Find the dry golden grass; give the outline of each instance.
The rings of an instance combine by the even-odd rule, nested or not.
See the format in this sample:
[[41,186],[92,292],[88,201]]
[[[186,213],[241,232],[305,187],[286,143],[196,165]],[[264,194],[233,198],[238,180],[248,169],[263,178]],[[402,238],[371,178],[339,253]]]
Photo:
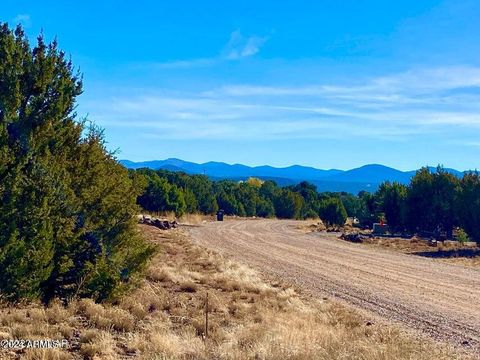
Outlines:
[[[68,349],[15,351],[0,350],[0,359],[40,359],[44,360],[83,359],[233,359],[376,359],[445,359],[460,358],[453,350],[424,341],[417,340],[393,327],[370,322],[357,313],[337,303],[306,299],[290,286],[276,282],[266,283],[258,273],[247,267],[228,260],[213,252],[194,245],[178,229],[168,233],[142,224],[142,230],[150,241],[158,244],[162,251],[153,260],[144,280],[140,287],[114,304],[97,304],[87,299],[73,301],[66,307],[55,301],[47,307],[35,304],[14,307],[4,305],[0,311],[0,338],[67,338],[72,346]],[[205,334],[205,300],[208,291],[209,315],[208,338]]]
[[204,221],[209,221],[213,220],[213,217],[211,216],[199,214],[186,214],[181,216],[178,220],[181,224],[193,225],[197,225],[202,223]]
[[326,226],[323,223],[321,219],[309,219],[311,220],[306,220],[299,223],[296,227],[297,230],[299,230],[304,233],[318,232],[326,230]]

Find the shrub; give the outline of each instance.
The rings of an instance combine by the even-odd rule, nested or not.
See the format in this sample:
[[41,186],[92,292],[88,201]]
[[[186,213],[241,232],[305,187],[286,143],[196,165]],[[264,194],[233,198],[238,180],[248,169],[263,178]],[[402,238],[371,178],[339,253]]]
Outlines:
[[465,244],[466,243],[470,240],[467,234],[463,229],[459,229],[456,237],[457,241],[461,243],[461,244]]
[[309,210],[306,210],[302,217],[304,218],[302,219],[316,219],[318,218],[318,214],[312,209],[307,209]]

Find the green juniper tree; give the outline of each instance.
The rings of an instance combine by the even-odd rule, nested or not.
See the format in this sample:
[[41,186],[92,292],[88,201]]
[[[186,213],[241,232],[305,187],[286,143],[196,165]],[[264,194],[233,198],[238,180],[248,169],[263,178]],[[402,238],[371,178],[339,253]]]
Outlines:
[[379,205],[385,215],[385,217],[392,232],[399,231],[404,231],[406,224],[406,208],[407,188],[405,185],[395,182],[391,183],[387,181],[381,184],[375,196],[379,199],[380,205]]
[[470,172],[465,174],[460,182],[460,188],[457,195],[456,202],[456,212],[459,224],[459,225],[463,227],[470,237],[476,239],[476,241],[480,241],[480,174],[477,172]]
[[347,219],[347,214],[342,202],[338,197],[331,197],[322,201],[320,204],[319,215],[323,222],[328,226],[332,225],[343,226]]
[[439,166],[435,172],[431,172],[428,168],[421,168],[412,179],[408,189],[407,200],[407,224],[412,231],[419,230],[432,232],[439,228],[446,231],[450,238],[455,222],[455,202],[459,187],[459,180],[453,175],[449,173]]
[[127,170],[118,164],[113,155],[106,150],[101,132],[93,127],[86,128],[85,123],[77,121],[74,111],[76,97],[82,93],[82,79],[63,52],[58,49],[56,41],[47,45],[41,35],[32,49],[20,26],[13,31],[5,24],[1,24],[0,30],[0,295],[12,300],[24,298],[48,300],[55,296],[66,299],[75,295],[92,297],[98,300],[106,299],[126,288],[135,274],[142,269],[153,251],[137,233],[133,216],[137,210],[135,200],[141,189],[129,178]]
[[279,218],[283,218],[298,219],[301,217],[301,211],[304,205],[304,201],[302,196],[297,193],[287,189],[280,189],[276,192],[276,196],[274,200],[275,213]]

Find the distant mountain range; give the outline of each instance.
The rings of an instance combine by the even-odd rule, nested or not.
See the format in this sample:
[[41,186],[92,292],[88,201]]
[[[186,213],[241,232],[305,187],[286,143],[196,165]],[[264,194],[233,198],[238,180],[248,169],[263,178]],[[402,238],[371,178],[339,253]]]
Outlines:
[[[171,159],[140,162],[134,162],[127,160],[120,160],[121,164],[130,169],[147,168],[156,170],[161,169],[184,172],[190,174],[204,174],[215,180],[225,179],[244,180],[252,176],[267,180],[274,180],[281,186],[293,185],[305,180],[316,185],[319,191],[343,191],[355,194],[362,190],[374,192],[383,181],[394,181],[405,184],[409,183],[416,170],[406,172],[378,164],[371,164],[345,171],[336,169],[324,170],[311,167],[296,165],[283,168],[277,168],[269,166],[260,166],[254,167],[238,164],[233,165],[220,162],[209,162],[201,164],[170,158]],[[452,169],[445,169],[456,176],[461,177],[463,172]]]

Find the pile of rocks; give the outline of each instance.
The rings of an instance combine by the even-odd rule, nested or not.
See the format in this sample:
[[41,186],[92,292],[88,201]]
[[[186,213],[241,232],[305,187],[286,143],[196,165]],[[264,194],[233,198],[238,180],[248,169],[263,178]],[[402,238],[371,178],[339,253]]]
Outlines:
[[341,239],[355,243],[362,243],[367,240],[372,236],[368,235],[359,233],[343,233],[340,237]]
[[178,227],[178,223],[174,220],[175,221],[171,221],[164,219],[160,219],[142,215],[143,216],[139,216],[139,222],[140,224],[144,224],[154,226],[162,230],[167,230]]

